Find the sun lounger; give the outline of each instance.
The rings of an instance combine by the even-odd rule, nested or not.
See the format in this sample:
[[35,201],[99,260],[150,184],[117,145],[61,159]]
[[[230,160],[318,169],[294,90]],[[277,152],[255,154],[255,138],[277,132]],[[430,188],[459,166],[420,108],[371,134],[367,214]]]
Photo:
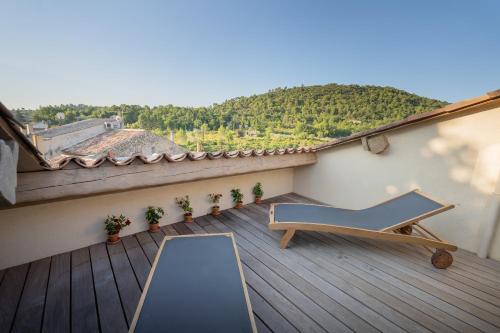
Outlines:
[[160,247],[148,278],[129,331],[130,332],[257,332],[236,245],[232,233],[220,234],[177,236],[166,236]]
[[[286,231],[280,243],[281,248],[285,249],[297,230],[326,232],[368,238],[422,245],[433,253],[431,261],[436,268],[445,268],[451,265],[453,259],[450,253],[445,250],[456,251],[457,247],[440,239],[425,227],[418,224],[421,220],[453,208],[453,205],[446,204],[432,198],[417,189],[369,208],[360,210],[354,210],[335,208],[330,206],[298,203],[284,203],[272,204],[270,210],[270,218],[269,229],[274,230],[282,230]],[[435,253],[430,248],[436,248]]]

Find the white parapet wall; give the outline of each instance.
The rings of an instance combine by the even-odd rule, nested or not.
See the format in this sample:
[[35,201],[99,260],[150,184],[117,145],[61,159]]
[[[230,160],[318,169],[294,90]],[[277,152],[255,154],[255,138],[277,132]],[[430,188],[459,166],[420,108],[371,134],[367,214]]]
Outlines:
[[122,231],[122,237],[148,229],[144,216],[147,205],[159,206],[165,209],[167,215],[161,220],[160,225],[182,221],[183,213],[175,204],[175,197],[190,195],[195,217],[208,214],[211,206],[207,198],[208,193],[222,193],[221,209],[232,208],[230,189],[237,187],[244,193],[244,204],[254,201],[251,191],[256,182],[262,182],[265,198],[293,192],[293,168],[234,176],[230,176],[200,181],[155,187],[118,193],[98,195],[79,199],[59,201],[16,208],[0,210],[0,269],[24,263],[101,242],[106,239],[103,222],[108,214],[124,214],[134,222]]
[[360,140],[317,152],[318,162],[313,165],[300,167],[295,170],[294,192],[339,207],[356,209],[365,208],[392,197],[416,188],[456,205],[455,209],[431,218],[424,223],[440,236],[464,249],[490,256],[500,260],[500,223],[498,223],[498,199],[500,167],[500,106],[481,112],[473,112],[460,116],[441,118],[384,133],[388,138],[390,146],[388,151],[378,155],[364,150]]

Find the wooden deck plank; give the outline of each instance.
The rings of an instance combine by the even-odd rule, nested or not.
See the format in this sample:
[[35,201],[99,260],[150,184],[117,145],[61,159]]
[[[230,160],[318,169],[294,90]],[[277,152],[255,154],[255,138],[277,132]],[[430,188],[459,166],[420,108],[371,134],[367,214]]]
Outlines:
[[114,276],[128,325],[132,322],[133,317],[142,292],[124,248],[122,241],[120,243],[112,245],[107,245],[109,256],[114,274]]
[[149,234],[155,242],[158,247],[160,246],[165,236],[164,229],[162,226],[161,231],[162,232],[153,233],[149,233]]
[[186,227],[192,231],[192,233],[197,234],[201,234],[206,233],[201,226],[196,223],[198,222],[194,222],[192,223],[188,223],[187,222]]
[[123,311],[111,266],[105,244],[101,243],[90,247],[90,251],[97,305],[100,323],[101,332],[105,333],[110,332],[127,332],[128,330],[126,319]]
[[280,250],[269,247],[258,241],[255,237],[245,230],[238,228],[228,224],[227,227],[238,235],[237,239],[239,247],[241,247],[287,281],[320,306],[353,330],[367,332],[376,332],[376,329],[363,319],[347,309],[335,300],[336,297],[330,297],[325,293],[325,289],[329,289],[328,283],[320,279],[313,273],[304,268],[292,260],[283,255]]
[[[441,332],[449,332],[458,329],[464,329],[469,332],[477,331],[472,327],[450,316],[446,313],[418,299],[407,293],[405,289],[399,289],[387,283],[379,276],[367,274],[367,271],[363,270],[356,266],[357,263],[351,255],[346,259],[341,259],[331,260],[332,257],[338,257],[342,258],[344,256],[332,253],[331,246],[325,246],[311,245],[315,242],[306,236],[309,235],[298,235],[296,242],[297,246],[302,246],[305,248],[313,248],[318,253],[314,259],[329,269],[334,269],[341,266],[343,270],[352,276],[352,280],[355,281],[367,291],[372,290],[372,295],[381,300],[402,314],[411,318],[432,331]],[[369,272],[375,268],[369,267]],[[370,285],[378,288],[374,289]]]
[[[471,268],[470,272],[475,273],[484,272],[488,274],[492,274],[495,281],[498,279],[500,272],[500,261],[495,260],[488,258],[480,258],[475,254],[471,252],[461,249],[453,253],[456,262],[460,262],[466,266]],[[295,193],[289,193],[279,197],[279,200],[276,200],[276,198],[272,198],[269,202],[274,202],[278,201],[289,202],[292,200],[295,202],[311,203],[320,204],[324,204],[324,203],[299,195]]]
[[[384,262],[385,258],[376,254],[372,251],[360,250],[360,248],[352,247],[350,254],[357,252],[371,258],[365,262],[369,264],[377,263],[375,265],[384,267],[384,271],[393,273],[396,272],[396,276],[404,281],[411,286],[415,286],[431,295],[440,297],[444,302],[440,303],[444,306],[453,304],[452,308],[448,310],[462,318],[472,325],[480,329],[493,332],[499,329],[494,326],[498,324],[498,317],[490,314],[476,307],[465,301],[456,298],[452,293],[444,292],[433,285],[421,281],[412,275],[417,273],[412,271],[410,267],[406,267],[404,261],[401,265],[391,260]],[[325,237],[334,239],[336,238],[341,239],[346,238],[330,234],[325,234]],[[401,269],[408,271],[407,273],[398,271]],[[260,207],[258,209],[262,211],[266,208]],[[260,227],[265,228],[262,223]]]
[[[297,332],[296,328],[291,325],[288,321],[265,301],[258,293],[254,291],[250,285],[247,286],[257,326],[259,332]],[[204,217],[200,217],[193,223],[187,225],[189,229],[194,230],[199,234],[212,233],[217,233],[220,231],[213,227],[209,221]],[[201,227],[198,223],[201,222],[207,229]],[[266,323],[262,322],[260,317],[265,318]]]
[[[425,302],[415,295],[415,293],[406,283],[396,280],[391,280],[391,283],[387,283],[387,276],[377,274],[378,270],[376,266],[370,266],[366,263],[359,260],[353,255],[347,257],[342,254],[342,250],[336,251],[332,249],[338,248],[342,249],[341,245],[334,247],[328,247],[328,252],[323,255],[317,254],[327,261],[331,261],[357,277],[362,279],[369,283],[382,289],[388,294],[393,296],[408,304],[415,311],[409,311],[407,306],[403,304],[400,309],[409,315],[416,311],[424,313],[426,317],[414,313],[411,318],[419,318],[419,322],[434,331],[447,331],[447,328],[439,327],[440,323],[445,324],[452,328],[462,331],[473,332],[478,330],[465,323],[451,316],[439,307],[435,307]],[[314,243],[313,236],[299,233],[296,242],[299,246],[307,247]],[[417,289],[412,289],[417,290],[416,294],[421,297],[422,292]],[[318,245],[314,245],[316,250]]]
[[[420,297],[429,303],[434,305],[439,309],[445,309],[449,313],[484,331],[493,331],[497,330],[490,324],[484,315],[482,320],[475,315],[469,312],[481,313],[482,311],[470,306],[469,304],[461,301],[454,298],[453,294],[441,291],[430,284],[423,282],[416,278],[410,273],[405,273],[400,270],[398,265],[394,264],[391,260],[387,261],[383,258],[366,250],[360,250],[356,247],[349,247],[349,256],[352,257],[356,256],[366,264],[370,265],[373,270],[378,269],[389,275],[385,278],[394,277],[404,282],[405,288],[417,291],[416,296]],[[343,238],[337,237],[341,245],[348,245]],[[329,234],[326,239],[334,239]]]
[[461,250],[454,254],[455,262],[448,270],[436,270],[429,265],[429,254],[408,244],[389,243],[316,232],[297,232],[289,249],[281,250],[278,246],[282,233],[267,229],[269,204],[275,202],[294,202],[319,203],[292,193],[266,200],[261,205],[249,204],[238,210],[230,209],[217,218],[210,215],[198,217],[190,225],[182,222],[161,227],[161,232],[154,234],[144,232],[124,237],[119,245],[109,246],[99,244],[12,268],[0,270],[0,332],[48,331],[97,332],[125,332],[158,249],[165,235],[194,234],[231,232],[235,234],[257,326],[263,332],[333,331],[382,332],[496,332],[500,331],[500,262],[489,259],[482,259],[469,252]]
[[[430,302],[438,309],[445,308],[452,313],[456,315],[458,313],[458,318],[467,318],[467,320],[485,329],[492,329],[492,326],[465,312],[457,308],[446,302],[444,302],[437,298],[431,293],[422,295],[420,290],[415,288],[411,285],[408,285],[403,277],[400,281],[403,281],[403,290],[413,290],[419,292],[412,296],[422,297],[424,301]],[[328,258],[330,261],[335,259],[336,257],[344,257],[349,263],[359,249],[353,248],[348,248],[348,252],[337,254],[332,253]],[[265,225],[260,222],[256,225],[254,221],[247,224],[254,226],[263,233],[267,233],[267,229]],[[463,323],[454,321],[453,318],[448,318],[448,325],[454,326],[459,328],[463,327]],[[373,264],[373,259],[364,261],[364,265],[374,265],[368,271],[373,271],[378,269],[378,265]],[[269,233],[273,235],[275,244],[277,244],[280,238],[280,235],[276,233]],[[302,234],[306,235],[311,233],[298,233],[298,238]],[[338,243],[337,246],[331,248],[333,253],[333,249],[339,248]],[[389,277],[383,277],[386,279]],[[446,320],[446,317],[442,318]]]
[[[257,317],[264,321],[271,331],[275,333],[289,333],[298,332],[298,330],[275,309],[250,286],[247,287],[253,310]],[[259,329],[259,333],[261,332]]]
[[[467,286],[458,285],[457,288],[468,292],[475,296],[484,297],[488,300],[493,301],[488,295],[500,296],[500,287],[497,282],[500,278],[500,272],[479,270],[475,268],[463,264],[464,260],[459,257],[451,267],[444,271],[439,272],[441,280],[449,281],[451,286],[456,281]],[[385,242],[382,249],[390,249],[403,253],[412,257],[414,263],[424,268],[425,272],[436,272],[432,268],[427,265],[429,254],[422,249],[411,245]],[[283,196],[284,200],[291,202],[297,202],[316,203],[313,201],[305,199],[294,194]],[[364,240],[367,242],[380,245],[382,243],[373,240]],[[468,287],[472,287],[484,293],[476,293]],[[453,254],[457,258],[457,252]],[[452,280],[447,280],[449,278]]]
[[145,284],[149,274],[151,267],[151,265],[149,261],[135,236],[128,236],[121,239],[135,275],[139,283],[141,290],[142,290]]
[[161,226],[161,230],[165,233],[163,234],[171,236],[179,235],[179,234],[173,227],[171,223],[170,225],[166,225],[162,227]]
[[[396,256],[396,260],[400,262],[403,260],[409,260],[413,262],[412,268],[420,274],[421,273],[429,277],[444,289],[450,291],[452,287],[457,296],[467,301],[472,302],[476,305],[482,307],[496,315],[500,315],[500,308],[493,305],[498,303],[498,290],[493,289],[488,286],[480,284],[455,273],[452,268],[447,270],[437,272],[434,268],[431,267],[421,260],[413,259],[413,256],[417,254],[416,250],[411,251],[408,245],[402,244],[382,242],[374,240],[366,240],[357,238],[362,244],[370,244],[374,246],[389,255],[393,255],[395,251],[406,254],[406,258],[400,256]],[[419,276],[424,280],[428,282],[432,281],[425,277]],[[492,304],[482,303],[483,300]],[[344,237],[347,239],[354,239],[352,238]]]
[[17,310],[29,268],[29,264],[25,264],[6,269],[0,289],[0,332],[9,332],[13,323],[14,317]]
[[[247,287],[253,310],[256,318],[262,318],[265,322],[272,332],[298,332],[296,328],[272,306],[260,295],[253,288],[247,281]],[[203,230],[209,233],[220,233],[221,230],[212,225],[205,215],[204,217],[197,218],[196,224],[201,221],[204,226]],[[222,232],[231,232],[227,229]]]
[[192,232],[187,226],[187,223],[182,222],[178,222],[171,225],[179,234],[193,234],[193,230]]
[[[500,273],[500,261],[488,258],[479,258],[475,253],[462,249],[457,249],[459,250],[453,253],[457,260],[462,262],[467,265],[478,268],[479,270],[483,269],[488,272]],[[310,203],[319,204],[324,204],[326,203],[309,198],[300,195],[295,193],[287,193],[289,194],[282,195],[278,197],[272,198],[263,202],[265,203],[276,202],[280,201],[285,202],[292,200],[296,202]]]
[[456,263],[445,270],[437,270],[429,264],[430,257],[429,253],[423,254],[402,244],[382,244],[381,242],[370,240],[361,240],[364,242],[376,247],[382,251],[391,253],[397,255],[401,254],[402,258],[411,263],[413,268],[423,274],[433,279],[438,279],[443,283],[451,287],[456,288],[470,295],[494,304],[500,296],[500,292],[498,284],[472,275],[464,271],[460,270],[460,263]]
[[[367,281],[359,281],[360,276],[365,277],[366,273],[361,274],[359,277],[353,273],[360,273],[360,271],[352,270],[348,270],[348,262],[337,259],[342,256],[332,252],[332,248],[328,248],[328,261],[336,262],[336,266],[333,266],[334,271],[342,276],[345,281],[356,282],[356,286],[364,290],[381,301],[394,308],[397,308],[399,312],[417,321],[422,325],[433,331],[447,332],[454,331],[442,324],[443,316],[432,317],[437,310],[422,302],[418,303],[411,302],[407,304],[409,295],[404,293],[381,280],[374,279]],[[273,254],[273,256],[281,254],[267,244],[260,242],[257,248],[252,251],[258,251],[259,248]],[[286,263],[287,259],[279,256],[279,262]],[[242,212],[252,215],[248,210],[242,209]],[[310,252],[316,254],[316,249]],[[305,276],[303,272],[300,276]],[[294,270],[299,271],[296,267]],[[321,284],[316,282],[315,285]],[[323,263],[320,264],[324,267]],[[358,331],[361,329],[355,329]]]
[[71,252],[71,265],[72,269],[71,280],[71,325],[73,333],[99,332],[99,326],[95,295],[94,287],[94,283],[90,258],[89,248],[85,247]]
[[294,286],[292,281],[288,281],[281,277],[259,261],[248,252],[241,247],[240,246],[239,251],[241,260],[257,274],[276,290],[286,297],[295,304],[297,304],[301,310],[303,312],[322,327],[328,332],[347,332],[351,331],[348,327],[321,307],[305,294],[309,290],[305,290],[304,293],[300,291]]
[[[445,270],[439,271],[447,279],[443,281],[448,281],[450,279],[451,286],[455,282],[466,285],[465,291],[470,287],[489,295],[500,297],[500,287],[498,283],[500,276],[496,277],[491,274],[469,267],[467,267],[460,261],[454,260],[453,264]],[[405,244],[389,244],[384,249],[389,249],[399,252],[405,256],[408,256],[412,262],[423,268],[425,273],[427,271],[436,272],[433,268],[426,264],[428,263],[430,254],[424,249],[419,247],[415,247]],[[381,244],[377,242],[373,242],[373,246],[380,246]],[[475,296],[482,297],[481,292]]]
[[487,268],[490,269],[500,272],[500,261],[494,259],[488,258],[479,258],[476,254],[463,249],[459,249],[456,253],[457,256],[459,256],[465,260],[482,265]]
[[210,225],[210,224],[205,218],[204,220],[204,216],[200,218],[197,218],[195,222],[201,227],[203,228],[204,227]]
[[[359,242],[360,246],[366,249],[374,255],[380,260],[386,263],[387,266],[391,265],[406,275],[409,283],[417,283],[422,286],[426,285],[426,289],[435,294],[440,295],[445,299],[452,304],[459,304],[467,311],[479,317],[491,322],[495,322],[500,326],[500,309],[494,305],[469,294],[459,289],[441,282],[438,272],[436,278],[431,278],[419,271],[417,266],[407,267],[407,261],[393,254],[372,246],[367,245],[365,242]],[[395,265],[397,262],[399,265]]]
[[[301,269],[301,275],[313,280],[316,285],[321,286],[321,290],[333,299],[338,301],[352,312],[367,320],[378,329],[385,332],[399,332],[404,330],[392,322],[386,319],[378,313],[365,305],[357,299],[340,288],[333,281],[335,277],[318,265],[299,256],[293,252],[281,251],[293,261],[297,262],[307,269]],[[249,226],[244,223],[234,223],[223,214],[217,219],[229,226],[239,233],[244,234],[249,238],[253,238],[250,234],[243,231],[244,228],[248,230]],[[357,320],[355,323],[359,325],[363,321]],[[319,278],[314,279],[313,275],[317,275]],[[283,257],[279,260],[285,260]],[[272,245],[276,246],[277,242]],[[264,246],[261,242],[259,245]]]
[[135,235],[148,260],[150,264],[151,266],[158,250],[158,246],[154,240],[149,233],[150,232],[145,231],[139,233]]
[[260,295],[270,304],[276,309],[291,323],[301,332],[327,332],[306,315],[294,304],[273,288],[264,280],[247,266],[243,264],[243,270],[246,281],[253,289],[258,290]]
[[259,333],[272,333],[272,332],[260,318],[256,316],[254,316],[255,320],[256,328]]
[[69,251],[52,257],[51,262],[49,279],[48,283],[44,315],[42,328],[42,332],[48,332],[52,333],[59,332],[66,332],[70,331],[71,323],[70,303],[71,301],[71,255]]
[[38,332],[41,330],[47,286],[50,268],[51,259],[50,257],[35,261],[30,265],[25,284],[14,323],[13,332]]

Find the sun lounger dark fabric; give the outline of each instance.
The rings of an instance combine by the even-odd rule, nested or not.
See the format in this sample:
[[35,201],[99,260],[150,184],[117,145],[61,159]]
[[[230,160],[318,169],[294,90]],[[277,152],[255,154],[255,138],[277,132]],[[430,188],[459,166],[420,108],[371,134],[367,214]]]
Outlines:
[[397,198],[370,208],[359,210],[354,210],[342,209],[326,206],[322,206],[302,204],[276,204],[274,210],[274,220],[276,223],[283,222],[294,222],[326,224],[372,230],[380,230],[443,207],[444,206],[415,192],[411,192]]
[[174,238],[167,241],[160,256],[139,316],[135,332],[217,332],[221,333],[246,332],[252,332],[252,328],[236,255],[233,247],[232,238],[224,235],[217,236],[183,237]]

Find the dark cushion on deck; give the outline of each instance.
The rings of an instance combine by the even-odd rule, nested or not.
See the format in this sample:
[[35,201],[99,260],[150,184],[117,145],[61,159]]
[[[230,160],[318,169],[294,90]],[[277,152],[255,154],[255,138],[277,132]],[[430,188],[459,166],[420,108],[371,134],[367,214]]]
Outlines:
[[167,240],[160,257],[146,296],[136,328],[135,332],[251,332],[252,328],[238,264],[231,237],[224,235],[216,236],[180,237]]

